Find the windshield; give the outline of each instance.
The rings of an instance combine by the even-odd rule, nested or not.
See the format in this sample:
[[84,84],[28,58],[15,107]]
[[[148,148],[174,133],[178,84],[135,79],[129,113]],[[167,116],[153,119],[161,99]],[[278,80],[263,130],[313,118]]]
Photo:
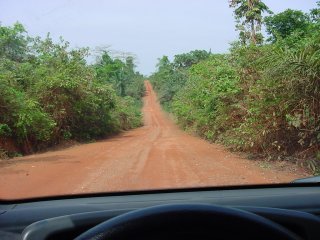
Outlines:
[[56,1],[31,1],[3,0],[0,4],[1,11],[0,24],[0,199],[6,200],[78,194],[167,189],[289,183],[296,179],[317,175],[320,165],[320,4],[313,0],[274,1],[270,0],[225,0],[221,1],[201,0],[149,1],[145,0],[91,1],[62,0]]

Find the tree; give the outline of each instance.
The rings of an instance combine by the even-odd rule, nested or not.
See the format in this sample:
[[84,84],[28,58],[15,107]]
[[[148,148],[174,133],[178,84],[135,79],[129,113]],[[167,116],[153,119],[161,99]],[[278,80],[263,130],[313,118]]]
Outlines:
[[302,11],[287,9],[285,11],[275,15],[266,17],[265,22],[267,33],[271,35],[269,39],[273,42],[275,42],[279,37],[284,38],[288,37],[290,35],[294,32],[299,31],[302,33],[305,33],[310,22],[308,15],[303,13]]
[[171,64],[169,59],[168,56],[163,56],[162,58],[158,58],[158,62],[156,66],[158,68],[158,72],[165,70],[171,67]]
[[128,71],[129,72],[133,74],[134,74],[134,68],[136,67],[134,63],[134,58],[132,56],[128,56],[127,58],[126,56],[126,67]]
[[317,6],[319,7],[312,9],[311,9],[310,13],[310,17],[313,22],[319,22],[320,20],[320,1],[317,1]]
[[0,26],[0,57],[5,57],[11,60],[16,61],[21,61],[24,57],[27,50],[28,39],[25,35],[26,31],[22,24],[21,24],[17,22],[11,27],[1,26],[1,23]]
[[[101,83],[109,83],[113,84],[113,85],[116,90],[118,95],[122,97],[127,96],[129,90],[131,95],[136,95],[137,91],[133,94],[131,87],[139,92],[143,90],[141,86],[141,79],[143,78],[139,73],[135,73],[135,57],[126,53],[123,53],[123,56],[127,56],[121,58],[117,57],[115,58],[111,57],[109,51],[103,51],[101,56],[99,57],[97,62],[94,66],[96,71],[97,77]],[[139,81],[137,90],[135,87],[137,87],[132,81]]]
[[181,68],[187,68],[201,61],[206,59],[210,56],[210,52],[208,52],[204,50],[195,50],[188,53],[181,54],[177,55],[174,56],[174,61],[173,63],[174,67]]
[[125,63],[124,63],[119,59],[113,59],[109,54],[107,51],[103,51],[99,61],[95,64],[96,73],[98,78],[100,82],[105,83],[112,83],[116,89],[118,94],[121,96],[125,96],[125,85],[124,81],[125,81],[124,77]]
[[234,12],[237,25],[236,27],[239,32],[240,30],[239,36],[241,41],[244,45],[248,43],[255,45],[262,43],[263,38],[260,32],[263,19],[262,15],[265,11],[270,14],[272,13],[266,5],[260,0],[230,0],[229,3],[230,7],[234,8]]

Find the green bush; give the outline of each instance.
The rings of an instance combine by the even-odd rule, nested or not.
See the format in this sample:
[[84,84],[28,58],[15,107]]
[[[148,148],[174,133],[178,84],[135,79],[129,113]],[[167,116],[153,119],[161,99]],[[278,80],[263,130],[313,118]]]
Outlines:
[[[185,129],[192,131],[209,140],[222,143],[234,149],[271,157],[289,157],[296,156],[300,159],[309,158],[306,164],[313,170],[320,166],[318,155],[320,148],[320,26],[318,16],[319,9],[314,9],[310,15],[288,10],[283,14],[268,18],[269,31],[272,36],[272,43],[257,45],[252,44],[244,45],[239,42],[232,43],[230,53],[223,55],[217,55],[211,54],[209,57],[188,65],[181,69],[164,57],[159,60],[158,69],[151,77],[153,84],[164,107],[174,114],[179,124]],[[290,29],[286,29],[286,23],[296,12],[303,17],[301,24],[291,25]]]
[[142,125],[142,117],[140,109],[141,109],[141,102],[129,96],[126,96],[126,97],[119,99],[116,106],[115,110],[112,116],[117,127],[119,129],[127,130],[138,127]]
[[237,123],[233,112],[236,108],[237,98],[240,92],[238,84],[239,78],[236,73],[235,69],[229,65],[226,56],[220,55],[214,55],[208,60],[199,63],[191,67],[189,73],[189,78],[184,87],[179,92],[174,99],[173,104],[173,112],[176,115],[179,122],[186,127],[194,130],[200,135],[212,140],[216,138],[218,134],[224,133],[227,129],[234,127],[233,125]]
[[110,134],[142,125],[140,112],[141,98],[144,93],[143,75],[134,72],[134,58],[128,57],[125,62],[118,59],[113,59],[103,52],[102,60],[93,65],[88,65],[85,59],[89,53],[88,49],[70,49],[69,43],[62,39],[57,43],[53,42],[49,35],[44,39],[28,37],[26,32],[21,24],[16,24],[12,27],[0,26],[0,137],[10,136],[20,147],[21,151],[27,153],[56,144],[63,140],[74,139],[81,141],[86,141],[104,137]]

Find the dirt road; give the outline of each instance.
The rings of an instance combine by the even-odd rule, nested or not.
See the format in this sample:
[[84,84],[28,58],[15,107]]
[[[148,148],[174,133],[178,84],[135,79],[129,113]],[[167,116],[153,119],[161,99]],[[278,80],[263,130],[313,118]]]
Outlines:
[[209,143],[205,141],[187,134],[180,130],[161,109],[158,103],[150,82],[146,82],[147,93],[145,97],[143,110],[144,118],[144,127],[123,133],[118,136],[94,143],[71,147],[67,149],[22,157],[9,160],[0,164],[0,199],[24,198],[40,196],[96,192],[188,187],[203,186],[250,184],[287,182],[306,175],[303,171],[292,166],[290,170],[282,169],[282,170],[260,164],[254,161],[243,159],[227,151],[223,147]]

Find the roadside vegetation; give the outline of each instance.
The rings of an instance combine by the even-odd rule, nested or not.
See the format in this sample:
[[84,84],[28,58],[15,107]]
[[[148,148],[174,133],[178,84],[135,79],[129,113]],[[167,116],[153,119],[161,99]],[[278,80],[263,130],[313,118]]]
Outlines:
[[[177,121],[183,128],[211,141],[221,143],[237,151],[243,151],[254,157],[263,157],[269,159],[284,159],[298,162],[316,172],[320,165],[320,7],[320,2],[308,13],[290,9],[274,15],[262,1],[254,0],[232,0],[229,5],[234,9],[234,14],[236,21],[236,27],[239,32],[239,40],[231,44],[229,53],[219,54],[197,50],[188,53],[176,55],[171,63],[166,55],[159,59],[157,70],[150,78],[159,97],[160,102],[176,117]],[[264,38],[260,31],[263,25],[268,35]]]
[[12,26],[0,26],[0,157],[13,155],[17,153],[31,153],[60,143],[65,140],[90,141],[108,136],[120,131],[136,127],[141,125],[141,98],[144,93],[143,76],[135,71],[134,58],[129,55],[123,59],[112,58],[107,51],[102,51],[95,64],[88,64],[86,60],[89,55],[89,48],[71,49],[68,42],[62,39],[58,42],[54,42],[49,34],[46,38],[42,39],[38,37],[33,38],[28,35],[22,24],[17,23]]

